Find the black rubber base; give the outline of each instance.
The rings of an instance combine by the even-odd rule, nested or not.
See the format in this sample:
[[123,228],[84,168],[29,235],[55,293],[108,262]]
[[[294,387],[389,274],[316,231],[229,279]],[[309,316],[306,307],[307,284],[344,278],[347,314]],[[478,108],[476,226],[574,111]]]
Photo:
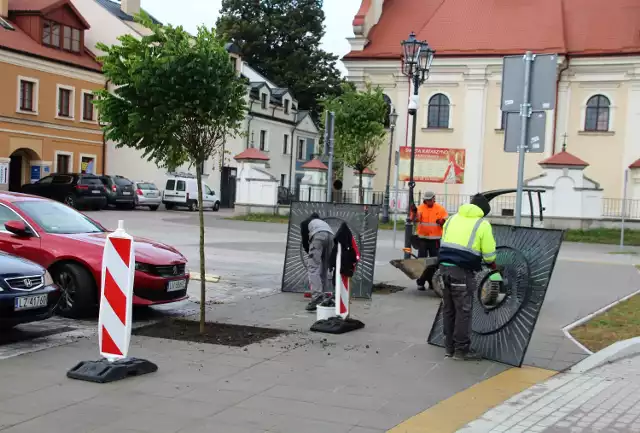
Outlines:
[[364,322],[350,318],[344,319],[338,316],[337,317],[333,317],[326,320],[320,320],[315,322],[311,327],[311,331],[332,334],[340,334],[364,328]]
[[111,362],[105,359],[94,361],[82,361],[66,373],[68,378],[98,383],[107,383],[117,381],[134,376],[138,376],[155,372],[158,370],[157,365],[149,361],[135,358],[128,358]]

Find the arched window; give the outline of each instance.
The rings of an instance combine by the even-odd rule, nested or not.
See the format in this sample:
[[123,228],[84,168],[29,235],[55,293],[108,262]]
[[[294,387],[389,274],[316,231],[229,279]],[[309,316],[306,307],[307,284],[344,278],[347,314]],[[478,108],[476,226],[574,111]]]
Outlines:
[[389,116],[391,112],[391,108],[392,104],[391,99],[385,94],[383,94],[383,97],[386,104],[385,116],[384,121],[384,127],[389,129],[390,125],[390,121]]
[[597,131],[601,132],[605,131],[609,131],[610,109],[610,102],[608,98],[602,95],[595,95],[590,98],[587,103],[584,129],[587,131]]
[[449,128],[450,104],[449,98],[443,94],[436,94],[430,98],[428,105],[428,111],[427,128]]

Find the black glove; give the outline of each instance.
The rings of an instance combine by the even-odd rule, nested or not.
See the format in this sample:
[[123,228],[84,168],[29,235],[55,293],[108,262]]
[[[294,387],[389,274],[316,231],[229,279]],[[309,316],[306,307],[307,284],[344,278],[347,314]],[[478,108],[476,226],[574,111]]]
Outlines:
[[438,225],[442,227],[445,224],[446,220],[442,218],[441,218],[436,221],[436,222]]
[[487,263],[487,265],[490,269],[495,270],[499,269],[498,268],[497,264],[494,262],[490,262],[492,263]]

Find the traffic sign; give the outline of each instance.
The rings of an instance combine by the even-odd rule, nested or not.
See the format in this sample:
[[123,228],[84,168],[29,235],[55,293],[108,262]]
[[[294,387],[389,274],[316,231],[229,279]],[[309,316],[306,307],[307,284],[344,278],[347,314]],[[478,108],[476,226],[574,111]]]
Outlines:
[[[527,146],[526,151],[530,153],[543,153],[545,149],[546,115],[546,111],[533,112],[529,120],[529,125],[527,132],[526,144]],[[519,113],[509,112],[506,115],[506,121],[504,145],[504,151],[510,153],[517,153],[520,146],[522,123],[522,118]]]
[[[555,110],[556,97],[557,63],[558,56],[554,54],[545,54],[543,55],[534,55],[531,71],[530,98],[529,102],[533,111]],[[520,106],[524,103],[523,84],[525,73],[525,64],[524,55],[504,57],[503,63],[502,84],[501,110],[507,112],[520,112]]]

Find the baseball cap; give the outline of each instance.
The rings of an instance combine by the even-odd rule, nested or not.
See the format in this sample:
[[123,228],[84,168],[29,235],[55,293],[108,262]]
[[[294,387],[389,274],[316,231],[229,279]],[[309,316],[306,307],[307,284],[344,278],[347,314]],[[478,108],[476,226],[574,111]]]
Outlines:
[[423,200],[430,200],[434,198],[435,197],[435,193],[431,191],[426,191],[423,196]]

